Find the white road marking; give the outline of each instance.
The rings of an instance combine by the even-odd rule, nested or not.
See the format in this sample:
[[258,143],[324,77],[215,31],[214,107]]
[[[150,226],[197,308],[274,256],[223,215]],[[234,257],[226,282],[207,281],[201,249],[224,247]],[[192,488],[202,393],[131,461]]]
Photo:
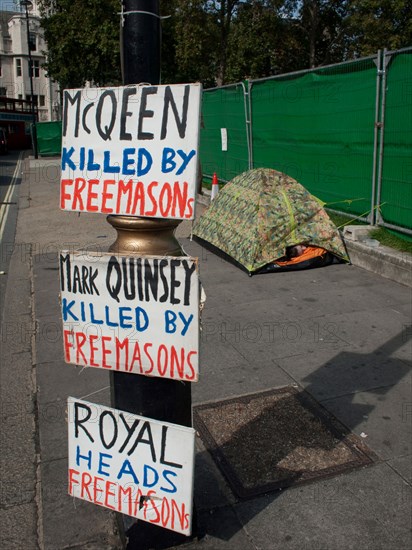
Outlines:
[[13,194],[16,184],[18,177],[21,173],[21,167],[23,155],[23,152],[20,152],[16,167],[12,177],[10,185],[4,199],[4,204],[0,204],[0,243],[3,239],[4,229],[5,228],[10,206],[10,200]]

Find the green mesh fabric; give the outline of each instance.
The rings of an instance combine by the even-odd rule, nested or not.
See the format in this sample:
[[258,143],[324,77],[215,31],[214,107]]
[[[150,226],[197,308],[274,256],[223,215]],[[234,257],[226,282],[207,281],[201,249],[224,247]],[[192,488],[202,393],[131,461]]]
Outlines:
[[42,156],[57,156],[61,154],[62,132],[62,121],[57,121],[55,122],[44,122],[36,124],[36,129],[38,153]]

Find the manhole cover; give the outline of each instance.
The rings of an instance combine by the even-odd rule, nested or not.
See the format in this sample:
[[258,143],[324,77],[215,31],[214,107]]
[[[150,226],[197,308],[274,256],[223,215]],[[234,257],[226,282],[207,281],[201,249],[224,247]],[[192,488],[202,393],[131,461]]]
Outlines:
[[346,471],[373,463],[377,457],[358,437],[350,432],[331,414],[304,391],[290,386],[194,407],[194,423],[206,446],[236,495],[240,498],[247,498],[293,485],[339,474]]

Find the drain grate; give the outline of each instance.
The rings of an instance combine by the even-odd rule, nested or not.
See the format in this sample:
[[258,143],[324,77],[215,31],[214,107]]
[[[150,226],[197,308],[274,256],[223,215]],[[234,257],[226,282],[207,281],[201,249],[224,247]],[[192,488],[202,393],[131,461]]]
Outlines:
[[205,445],[237,496],[246,499],[254,496],[322,478],[334,476],[346,471],[372,464],[377,458],[361,439],[346,429],[336,418],[304,391],[291,386],[256,393],[194,407],[194,423]]

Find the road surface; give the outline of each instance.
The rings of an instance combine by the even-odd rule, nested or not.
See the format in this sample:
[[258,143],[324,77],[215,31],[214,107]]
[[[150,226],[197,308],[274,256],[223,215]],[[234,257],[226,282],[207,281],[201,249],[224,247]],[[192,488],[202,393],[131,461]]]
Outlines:
[[22,163],[25,153],[23,152],[15,151],[0,155],[0,302],[1,316],[4,302],[4,295],[7,279],[8,267],[14,244],[15,231],[18,207],[19,186],[21,181]]

